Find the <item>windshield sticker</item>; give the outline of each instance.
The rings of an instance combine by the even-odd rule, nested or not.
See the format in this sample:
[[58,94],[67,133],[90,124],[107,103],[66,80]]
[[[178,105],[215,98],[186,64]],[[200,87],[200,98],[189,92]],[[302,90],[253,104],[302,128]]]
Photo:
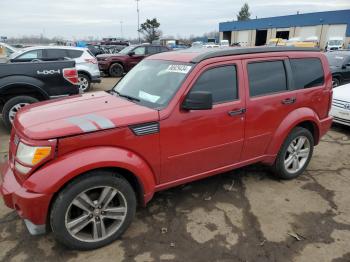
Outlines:
[[185,65],[169,65],[169,66],[166,71],[168,72],[181,73],[186,74],[191,70],[191,66]]
[[140,98],[150,102],[153,103],[157,102],[160,98],[160,96],[158,96],[152,95],[141,90],[140,92],[139,90],[139,96]]

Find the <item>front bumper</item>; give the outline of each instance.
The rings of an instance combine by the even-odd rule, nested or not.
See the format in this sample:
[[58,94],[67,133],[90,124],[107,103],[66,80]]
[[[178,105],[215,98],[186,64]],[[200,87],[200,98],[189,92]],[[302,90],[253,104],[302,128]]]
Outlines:
[[108,71],[110,63],[102,60],[101,60],[99,61],[98,62],[98,66],[100,71],[104,71],[102,72]]
[[350,126],[350,110],[344,109],[334,106],[332,106],[331,110],[330,115],[332,115],[334,119],[334,122],[345,125]]
[[48,210],[52,195],[48,194],[44,194],[32,192],[29,191],[20,184],[17,180],[11,168],[7,159],[1,160],[0,167],[0,194],[3,198],[6,206],[12,209],[15,209],[20,217],[23,218],[28,229],[31,234],[40,234],[45,233],[46,229],[46,223]]

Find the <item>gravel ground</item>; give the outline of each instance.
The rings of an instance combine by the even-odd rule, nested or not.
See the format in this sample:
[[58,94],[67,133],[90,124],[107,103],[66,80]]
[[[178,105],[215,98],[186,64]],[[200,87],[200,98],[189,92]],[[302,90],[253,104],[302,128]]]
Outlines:
[[[135,221],[120,240],[104,248],[88,252],[72,251],[55,242],[51,234],[36,237],[30,236],[21,220],[16,213],[5,207],[0,200],[0,261],[221,261],[305,261],[309,262],[338,261],[350,261],[350,204],[349,200],[350,176],[350,128],[335,125],[316,148],[307,172],[298,179],[290,181],[281,181],[272,176],[267,168],[259,165],[251,166],[158,193],[146,208],[139,208]],[[103,83],[94,86],[94,90],[106,90],[113,86],[117,79],[104,78]],[[1,147],[1,155],[5,155],[7,148],[8,134],[0,125]]]

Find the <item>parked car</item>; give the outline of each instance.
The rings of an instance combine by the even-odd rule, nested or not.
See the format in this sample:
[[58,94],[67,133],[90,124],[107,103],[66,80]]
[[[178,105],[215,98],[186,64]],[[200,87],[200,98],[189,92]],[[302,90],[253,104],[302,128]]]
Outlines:
[[0,188],[7,206],[17,210],[32,234],[44,233],[49,228],[56,239],[71,248],[85,250],[97,248],[108,244],[120,237],[133,221],[137,204],[146,205],[152,198],[155,192],[244,166],[259,162],[270,165],[275,174],[284,179],[296,178],[303,173],[311,159],[314,147],[328,130],[333,120],[329,115],[332,90],[331,75],[327,60],[323,53],[301,49],[281,47],[266,48],[196,49],[162,53],[145,59],[135,67],[109,92],[90,93],[38,106],[32,105],[25,108],[16,116],[10,142],[9,158],[2,169],[2,184]]
[[333,116],[334,122],[349,126],[350,126],[350,84],[345,84],[347,85],[340,86],[336,88],[334,88],[333,93],[333,99],[332,106],[330,114]]
[[2,114],[2,119],[7,129],[11,129],[12,124],[16,114],[22,107],[40,101],[71,95],[79,94],[78,77],[74,61],[57,61],[55,62],[42,62],[22,63],[0,64],[0,107]]
[[267,44],[267,46],[285,46],[286,44],[286,40],[282,38],[273,38],[269,40]]
[[106,54],[97,56],[98,62],[99,67],[101,71],[113,77],[122,77],[125,73],[129,71],[137,64],[147,56],[163,52],[169,51],[168,47],[157,45],[137,45],[135,46],[130,46],[125,48],[116,54]]
[[345,45],[344,38],[342,37],[331,37],[327,42],[326,47],[326,51],[334,51],[343,49]]
[[10,56],[10,62],[19,62],[42,61],[50,61],[66,59],[74,59],[79,76],[79,85],[81,90],[85,92],[91,88],[91,83],[100,83],[101,79],[96,57],[86,48],[73,47],[67,46],[38,46],[22,49],[15,53]]
[[333,51],[335,52],[330,52],[326,53],[327,58],[330,65],[331,70],[333,79],[333,87],[336,87],[343,84],[350,82],[350,51]]
[[17,51],[17,49],[13,47],[12,46],[5,43],[0,42],[0,63],[6,63],[8,61],[8,57],[13,53]]

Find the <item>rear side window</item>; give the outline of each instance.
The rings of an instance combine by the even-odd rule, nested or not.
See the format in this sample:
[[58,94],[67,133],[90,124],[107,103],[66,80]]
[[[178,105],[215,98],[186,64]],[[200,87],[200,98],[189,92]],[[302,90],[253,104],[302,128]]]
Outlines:
[[46,50],[47,56],[47,58],[51,59],[60,58],[68,57],[67,51],[63,49],[48,49]]
[[324,84],[324,73],[321,61],[317,58],[305,58],[301,59],[290,59],[294,80],[294,84],[296,89],[310,88],[312,87],[319,86]]
[[[78,58],[83,54],[83,51],[77,50],[67,50],[68,57],[73,59]],[[89,51],[88,52],[91,54]]]
[[248,70],[250,93],[251,97],[264,95],[274,93],[282,92],[287,90],[287,79],[284,65],[284,61],[268,61],[264,62],[248,63]]
[[159,47],[153,46],[149,46],[148,49],[148,54],[152,55],[153,54],[159,53]]
[[219,67],[207,70],[200,76],[191,90],[191,91],[207,91],[212,93],[213,99],[213,103],[221,103],[231,101],[238,99],[237,77],[236,68],[235,66],[222,66],[224,67]]

